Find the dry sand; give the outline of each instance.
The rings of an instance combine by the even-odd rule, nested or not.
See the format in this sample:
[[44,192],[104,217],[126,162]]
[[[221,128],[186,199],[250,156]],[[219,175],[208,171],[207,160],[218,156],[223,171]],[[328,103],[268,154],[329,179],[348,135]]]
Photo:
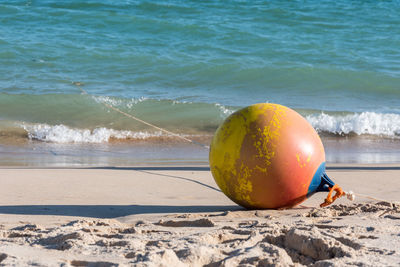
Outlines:
[[11,266],[226,266],[400,266],[400,206],[392,202],[400,201],[400,167],[396,166],[330,166],[327,174],[345,189],[387,200],[382,202],[357,197],[354,203],[342,198],[327,208],[317,208],[327,194],[320,192],[296,208],[288,210],[243,210],[228,199],[218,190],[207,167],[160,167],[77,169],[0,169],[0,265]]

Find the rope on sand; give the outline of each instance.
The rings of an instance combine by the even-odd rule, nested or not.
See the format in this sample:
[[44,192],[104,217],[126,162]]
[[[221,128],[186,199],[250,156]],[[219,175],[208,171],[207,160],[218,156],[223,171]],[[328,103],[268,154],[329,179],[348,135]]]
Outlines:
[[[171,136],[173,136],[190,143],[200,146],[205,149],[209,150],[209,146],[206,145],[195,141],[180,135],[167,130],[147,122],[134,116],[123,111],[107,103],[101,102],[101,104],[102,104],[108,108],[117,112],[127,117],[154,128],[167,134]],[[81,87],[83,84],[79,82],[72,82],[73,84],[79,88],[82,93],[91,96],[93,96],[90,94]]]

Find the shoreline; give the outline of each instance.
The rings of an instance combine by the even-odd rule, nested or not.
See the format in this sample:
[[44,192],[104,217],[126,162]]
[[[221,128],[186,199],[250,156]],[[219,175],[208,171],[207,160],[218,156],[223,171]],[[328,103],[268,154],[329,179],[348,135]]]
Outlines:
[[[93,144],[69,143],[64,144],[38,141],[28,141],[24,144],[0,143],[0,166],[62,167],[93,166],[151,166],[208,165],[208,150],[192,144],[183,143],[172,139],[167,142],[144,141],[132,142],[117,142]],[[324,145],[326,154],[326,162],[333,164],[395,164],[400,162],[400,142],[396,139],[386,139],[359,137],[321,137]]]

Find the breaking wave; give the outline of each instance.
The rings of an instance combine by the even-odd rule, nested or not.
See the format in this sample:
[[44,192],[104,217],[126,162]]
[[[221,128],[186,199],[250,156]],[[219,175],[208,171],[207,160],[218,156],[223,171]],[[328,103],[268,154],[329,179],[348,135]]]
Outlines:
[[164,136],[162,132],[135,132],[124,130],[115,130],[102,127],[91,130],[87,129],[76,129],[63,125],[53,125],[42,124],[28,125],[26,124],[22,126],[27,132],[29,139],[56,143],[103,143],[108,142],[112,139],[117,139],[121,140],[126,139],[145,140],[145,139]]
[[360,113],[357,113],[345,115],[332,115],[324,113],[307,115],[306,118],[315,129],[319,132],[324,132],[341,135],[355,134],[360,135],[372,135],[394,137],[400,137],[400,114],[389,113],[389,114],[370,112],[364,112]]

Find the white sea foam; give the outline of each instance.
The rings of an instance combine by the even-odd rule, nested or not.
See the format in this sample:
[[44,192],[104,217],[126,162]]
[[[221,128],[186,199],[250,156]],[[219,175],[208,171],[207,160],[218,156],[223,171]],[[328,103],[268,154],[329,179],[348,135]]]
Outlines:
[[234,112],[235,110],[230,109],[226,107],[225,106],[218,103],[215,104],[215,105],[220,111],[220,113],[221,117],[225,119],[226,118]]
[[137,104],[146,100],[148,99],[144,97],[128,99],[123,99],[113,98],[106,96],[93,96],[93,99],[98,103],[105,103],[111,105],[115,107],[119,107],[124,106],[130,109],[131,108],[136,104]]
[[[346,115],[332,115],[324,113],[308,115],[306,118],[317,131],[343,135],[354,133],[360,135],[365,134],[381,136],[396,137],[400,137],[400,114],[387,114],[371,112],[358,113]],[[92,130],[72,128],[65,125],[31,124],[24,123],[22,126],[27,132],[29,139],[38,140],[46,142],[63,143],[105,143],[110,141],[110,139],[129,139],[144,140],[146,139],[166,136],[161,131],[155,132],[150,132],[142,131],[136,132],[125,130],[118,130],[101,127]],[[221,113],[227,116],[234,111],[226,109],[222,106],[216,105],[221,109]]]
[[28,137],[34,140],[38,140],[46,142],[63,143],[101,143],[108,142],[111,138],[116,139],[140,139],[142,140],[153,137],[159,137],[163,135],[162,132],[148,133],[150,132],[135,132],[124,130],[117,130],[105,128],[95,128],[94,130],[70,128],[70,127],[63,125],[32,124],[25,124],[21,126],[28,132]]
[[340,115],[331,115],[323,113],[317,115],[315,114],[306,116],[306,118],[317,131],[322,132],[326,132],[343,135],[344,134],[354,133],[360,135],[365,134],[383,136],[388,136],[392,137],[396,136],[400,136],[400,114],[387,114],[371,112],[362,112],[353,114],[338,116]]
[[180,100],[173,100],[172,103],[172,105],[185,104],[192,104],[194,103],[190,101]]

